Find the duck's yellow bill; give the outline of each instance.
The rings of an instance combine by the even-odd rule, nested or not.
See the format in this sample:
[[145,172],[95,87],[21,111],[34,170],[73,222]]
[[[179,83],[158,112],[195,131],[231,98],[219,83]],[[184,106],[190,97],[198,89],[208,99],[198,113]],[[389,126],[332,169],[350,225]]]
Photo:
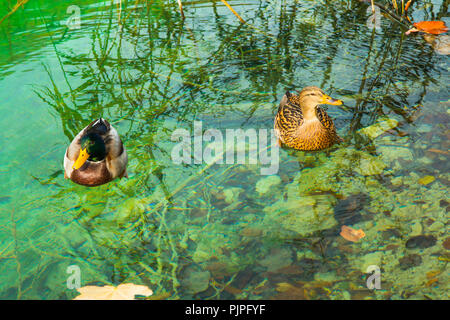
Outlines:
[[87,153],[86,149],[81,149],[79,153],[79,155],[73,166],[73,169],[78,169],[86,162],[90,155]]
[[342,105],[342,101],[337,99],[334,99],[327,95],[323,95],[321,103],[323,104],[334,105]]

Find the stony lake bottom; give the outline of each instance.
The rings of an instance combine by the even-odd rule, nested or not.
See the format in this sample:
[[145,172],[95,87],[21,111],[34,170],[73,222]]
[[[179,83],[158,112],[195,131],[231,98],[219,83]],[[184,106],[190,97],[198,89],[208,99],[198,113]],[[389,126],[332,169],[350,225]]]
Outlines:
[[[246,22],[242,24],[222,2],[196,1],[184,3],[185,21],[181,18],[176,1],[56,1],[30,0],[0,24],[0,233],[0,299],[72,299],[79,293],[67,286],[68,266],[77,266],[81,272],[81,285],[143,284],[152,289],[154,299],[448,299],[450,240],[448,232],[449,148],[450,129],[449,58],[435,43],[449,41],[446,33],[430,40],[420,33],[405,35],[406,26],[383,15],[375,26],[368,24],[371,14],[368,4],[357,0],[327,1],[228,1]],[[328,150],[311,152],[280,148],[278,171],[272,175],[261,175],[261,163],[176,164],[172,159],[172,133],[179,127],[193,133],[195,121],[202,123],[202,130],[272,129],[277,107],[286,90],[296,90],[314,84],[345,104],[326,107],[344,141]],[[86,188],[64,179],[63,157],[68,144],[81,129],[99,116],[109,120],[118,131],[129,154],[128,177],[94,188]],[[449,25],[447,1],[414,1],[408,13],[412,21],[442,20]],[[366,237],[352,243],[339,235],[342,225],[364,230]],[[378,266],[381,288],[367,289],[368,266]],[[0,18],[12,10],[8,1],[0,0]]]

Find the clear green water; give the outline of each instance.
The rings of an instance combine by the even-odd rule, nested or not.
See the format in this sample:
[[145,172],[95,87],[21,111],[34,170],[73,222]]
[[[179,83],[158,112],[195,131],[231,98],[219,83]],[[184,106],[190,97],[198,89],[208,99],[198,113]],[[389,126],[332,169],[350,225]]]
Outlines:
[[[80,29],[69,29],[65,24],[70,15],[66,10],[74,2],[32,0],[0,25],[0,147],[0,299],[73,299],[78,293],[66,285],[68,265],[77,265],[81,271],[81,286],[128,283],[145,284],[155,292],[154,298],[237,299],[448,299],[448,188],[449,184],[448,155],[450,131],[449,57],[438,53],[417,33],[406,38],[402,26],[384,17],[378,30],[367,29],[367,5],[356,1],[229,1],[248,23],[244,26],[219,2],[200,1],[185,3],[186,22],[181,21],[176,1],[123,1],[121,13],[111,2],[82,1]],[[272,128],[276,108],[286,89],[317,85],[333,97],[343,99],[345,107],[327,107],[345,143],[328,151],[312,153],[281,149],[280,168],[275,178],[260,175],[260,165],[176,165],[171,159],[171,134],[177,127],[192,130],[194,120],[202,121],[203,129]],[[109,119],[119,132],[129,153],[128,177],[97,188],[84,188],[64,179],[62,165],[65,148],[80,129],[99,116]],[[414,21],[442,19],[449,25],[447,2],[437,1],[415,1],[409,13]],[[399,123],[372,140],[360,132],[360,128],[376,126],[387,117]],[[368,290],[366,286],[368,265],[381,267],[381,290]],[[367,236],[355,243],[344,240],[339,234],[342,224],[364,230]],[[9,1],[0,0],[0,17],[9,13]]]

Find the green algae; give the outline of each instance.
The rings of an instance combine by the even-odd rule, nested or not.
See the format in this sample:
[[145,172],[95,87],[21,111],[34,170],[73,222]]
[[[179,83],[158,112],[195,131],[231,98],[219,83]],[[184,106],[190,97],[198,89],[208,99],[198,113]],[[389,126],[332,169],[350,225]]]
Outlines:
[[264,178],[262,178],[256,183],[255,190],[261,195],[263,195],[276,188],[281,182],[280,176],[272,175]]
[[398,123],[399,122],[395,119],[391,119],[387,118],[385,119],[381,119],[376,123],[370,126],[360,129],[359,132],[360,133],[368,136],[369,138],[374,139],[378,137],[387,131],[396,127],[397,127]]

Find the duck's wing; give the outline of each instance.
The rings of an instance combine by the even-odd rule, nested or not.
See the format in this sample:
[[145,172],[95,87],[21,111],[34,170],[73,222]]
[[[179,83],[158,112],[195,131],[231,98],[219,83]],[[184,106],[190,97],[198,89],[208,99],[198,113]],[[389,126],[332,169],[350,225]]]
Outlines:
[[126,150],[122,142],[120,137],[115,129],[112,125],[109,125],[109,129],[104,139],[106,147],[107,153],[106,161],[107,163],[107,167],[111,174],[112,174],[113,178],[118,177],[127,176],[126,169],[128,158]]
[[318,106],[316,109],[316,115],[319,120],[323,126],[327,131],[331,133],[331,135],[335,137],[334,138],[336,142],[343,142],[344,140],[337,134],[336,129],[334,123],[327,113],[323,109]]
[[292,99],[292,96],[288,91],[283,97],[279,106],[275,121],[275,129],[282,131],[290,132],[294,132],[297,128],[303,124],[304,120],[302,112],[300,106],[296,104],[295,100]]
[[319,120],[325,129],[330,130],[335,132],[335,127],[333,122],[331,118],[326,112],[326,111],[321,108],[318,105],[316,108],[316,115]]

